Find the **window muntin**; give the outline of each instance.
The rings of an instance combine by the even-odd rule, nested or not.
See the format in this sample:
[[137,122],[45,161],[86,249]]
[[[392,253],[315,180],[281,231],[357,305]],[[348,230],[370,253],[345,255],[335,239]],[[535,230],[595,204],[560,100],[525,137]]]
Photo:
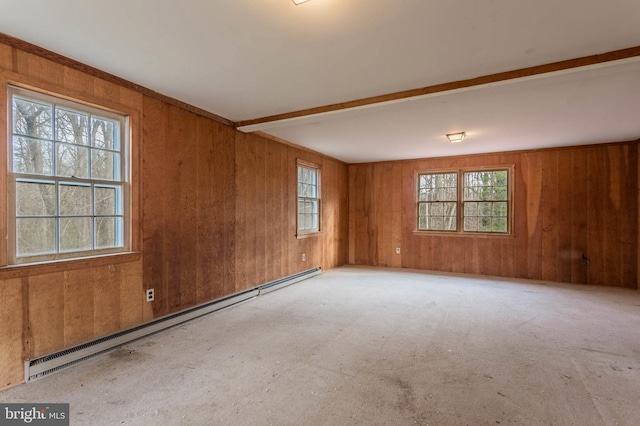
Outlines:
[[510,198],[509,169],[493,169],[491,170],[463,170],[452,172],[430,173],[418,173],[417,204],[417,231],[426,231],[473,233],[506,234],[510,232]]
[[298,199],[297,222],[298,234],[318,233],[320,230],[320,170],[316,165],[298,162],[297,171],[297,187]]
[[125,141],[126,117],[53,97],[17,88],[9,88],[10,135],[9,148],[10,201],[14,203],[8,214],[13,230],[9,250],[12,263],[18,263],[119,252],[127,249],[127,236],[126,206],[127,186],[125,159]]

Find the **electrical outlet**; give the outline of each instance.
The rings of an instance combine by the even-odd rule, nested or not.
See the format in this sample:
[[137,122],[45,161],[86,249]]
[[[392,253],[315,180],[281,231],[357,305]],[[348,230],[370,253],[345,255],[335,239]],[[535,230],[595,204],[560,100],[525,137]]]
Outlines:
[[400,254],[401,252],[401,251],[400,247],[397,247],[396,250],[396,254]]
[[306,255],[304,252],[302,255],[302,261],[306,261]]
[[154,289],[147,289],[146,292],[146,300],[147,302],[151,302],[154,301]]

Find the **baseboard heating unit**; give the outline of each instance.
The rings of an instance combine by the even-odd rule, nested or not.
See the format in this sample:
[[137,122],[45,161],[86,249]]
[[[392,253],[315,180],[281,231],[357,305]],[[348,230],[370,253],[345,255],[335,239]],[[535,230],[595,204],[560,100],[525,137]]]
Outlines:
[[204,315],[256,298],[262,294],[268,293],[322,273],[321,268],[317,267],[280,279],[261,285],[257,287],[156,319],[151,321],[101,338],[47,355],[25,361],[25,383],[44,377],[53,373],[72,366],[83,361],[108,352],[120,346],[149,335],[175,326]]

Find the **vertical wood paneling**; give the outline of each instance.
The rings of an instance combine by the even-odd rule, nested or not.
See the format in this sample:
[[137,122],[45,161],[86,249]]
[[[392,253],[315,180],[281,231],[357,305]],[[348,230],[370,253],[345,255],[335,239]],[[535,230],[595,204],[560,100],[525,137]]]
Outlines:
[[132,263],[121,265],[121,278],[119,284],[120,289],[119,294],[120,301],[119,318],[120,329],[125,329],[144,322],[144,306],[148,305],[144,300],[143,294],[142,265],[141,261]]
[[[396,162],[351,165],[349,169],[349,232],[350,238],[349,263],[369,265],[387,264],[389,245],[395,231],[394,215],[385,213],[392,192],[401,193],[401,244],[403,249],[401,263],[402,267],[557,281],[637,287],[638,212],[637,191],[637,142],[593,146]],[[497,167],[513,167],[513,235],[508,237],[463,235],[453,236],[415,233],[415,175],[417,171],[455,170],[466,167]],[[583,253],[592,260],[588,267],[581,262]]]
[[572,265],[572,283],[588,283],[588,267],[582,262],[582,256],[588,253],[589,196],[588,167],[588,149],[582,149],[580,150],[572,150],[573,156],[571,179],[571,203],[572,207],[567,214],[571,215],[571,248],[575,259]]
[[28,283],[29,313],[29,324],[31,347],[30,358],[46,354],[64,348],[65,332],[65,295],[64,272],[30,277]]
[[164,285],[164,259],[163,252],[165,236],[164,215],[164,197],[165,187],[161,183],[165,177],[164,159],[167,155],[164,150],[168,118],[167,105],[149,97],[144,97],[143,104],[143,128],[144,140],[142,146],[142,173],[144,177],[142,190],[143,216],[142,224],[144,257],[143,264],[144,288],[155,288],[155,300],[152,305],[161,312],[168,312],[167,290]]
[[346,263],[348,258],[348,231],[349,227],[348,218],[348,187],[349,183],[347,166],[331,159],[323,159],[323,193],[322,197],[323,207],[323,221],[324,225],[323,232],[323,269],[327,270]]
[[180,273],[178,277],[180,288],[180,300],[177,308],[182,309],[196,304],[196,271],[200,265],[196,265],[197,239],[197,224],[195,215],[196,209],[197,155],[197,141],[196,132],[197,115],[177,108],[171,108],[176,114],[170,118],[171,122],[179,121],[179,133],[173,140],[178,141],[185,141],[185,143],[177,143],[178,150],[179,185],[178,196],[181,248]]
[[47,83],[54,84],[63,88],[64,84],[65,67],[62,65],[20,50],[16,50],[16,54],[14,57],[14,68],[17,73]]
[[605,174],[608,170],[608,158],[602,156],[603,152],[601,147],[590,147],[587,154],[588,180],[587,219],[588,229],[587,256],[591,260],[588,268],[588,282],[601,285],[605,285],[604,269],[605,239],[605,231],[604,227],[606,223],[607,215],[605,211],[607,199],[606,190],[608,186],[602,182],[608,182],[608,176]]
[[622,193],[621,188],[623,183],[625,167],[622,158],[622,151],[619,147],[607,146],[603,154],[607,157],[608,168],[605,173],[609,177],[606,181],[605,199],[604,210],[606,214],[605,222],[603,226],[605,230],[605,241],[618,241],[620,244],[605,243],[603,256],[604,282],[610,285],[618,280],[622,281],[622,244],[623,238],[621,230],[621,198],[628,195]]
[[94,313],[96,309],[94,302],[95,296],[94,290],[97,284],[93,281],[93,271],[90,269],[84,269],[64,272],[64,299],[63,303],[64,319],[64,343],[63,347],[68,347],[91,339],[94,335]]
[[559,230],[558,223],[558,198],[559,186],[558,151],[544,151],[541,172],[542,180],[541,205],[542,215],[541,219],[542,227],[542,240],[541,273],[542,280],[555,280],[558,275],[558,234]]
[[13,48],[7,45],[0,43],[0,68],[9,71],[13,71]]
[[572,193],[575,182],[572,181],[572,174],[574,150],[559,150],[557,153],[557,170],[558,174],[557,181],[557,210],[556,214],[557,232],[557,254],[556,258],[557,266],[556,274],[554,280],[565,282],[572,282],[572,265],[580,261],[578,256],[575,255],[572,245],[572,225],[570,212],[572,211]]
[[236,221],[236,206],[235,202],[236,192],[235,176],[236,172],[235,159],[235,130],[227,126],[214,122],[214,144],[216,159],[216,169],[221,172],[216,175],[214,186],[222,189],[215,194],[220,194],[220,198],[216,198],[217,208],[212,214],[222,219],[221,225],[215,228],[215,239],[222,242],[221,250],[215,253],[216,263],[216,275],[221,284],[214,286],[214,295],[216,299],[233,293],[235,289],[235,275],[236,271],[235,260],[236,245],[234,232]]
[[199,266],[196,270],[196,295],[199,302],[214,299],[214,288],[211,284],[216,278],[215,257],[221,253],[222,242],[214,237],[214,230],[220,227],[223,218],[217,210],[216,200],[223,198],[216,192],[220,192],[221,186],[215,184],[213,178],[216,165],[213,138],[213,127],[211,122],[203,118],[197,118],[197,137],[196,182],[195,192],[197,202],[195,211],[196,233],[196,262]]
[[538,152],[528,154],[524,154],[528,173],[526,183],[528,191],[527,206],[527,210],[521,214],[527,215],[527,278],[536,279],[542,279],[542,236],[543,222],[542,209],[543,205],[542,194],[543,177],[542,172],[542,156],[545,154]]
[[23,317],[23,308],[22,279],[13,279],[2,282],[0,286],[0,325],[0,343],[1,341],[0,359],[0,390],[21,382],[23,379],[22,369],[23,335],[24,330]]
[[[121,300],[120,289],[122,278],[120,265],[109,265],[92,269],[92,283],[94,287],[93,314],[93,333],[91,337],[107,335],[121,329],[120,317],[121,307]],[[141,298],[140,293],[136,293],[139,301]],[[91,322],[90,318],[87,322]]]

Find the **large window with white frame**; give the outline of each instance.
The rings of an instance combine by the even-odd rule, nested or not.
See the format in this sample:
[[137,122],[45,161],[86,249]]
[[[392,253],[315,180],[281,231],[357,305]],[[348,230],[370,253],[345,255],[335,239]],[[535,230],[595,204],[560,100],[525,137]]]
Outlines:
[[509,234],[511,227],[510,219],[511,207],[510,182],[510,169],[497,169],[464,170],[430,173],[418,173],[417,178],[417,231],[500,234]]
[[297,218],[297,230],[298,235],[320,233],[320,169],[318,165],[300,160],[298,160],[297,167],[297,191],[298,195]]
[[9,259],[11,263],[24,263],[120,252],[128,250],[127,163],[127,117],[97,108],[20,88],[9,87],[9,165]]

